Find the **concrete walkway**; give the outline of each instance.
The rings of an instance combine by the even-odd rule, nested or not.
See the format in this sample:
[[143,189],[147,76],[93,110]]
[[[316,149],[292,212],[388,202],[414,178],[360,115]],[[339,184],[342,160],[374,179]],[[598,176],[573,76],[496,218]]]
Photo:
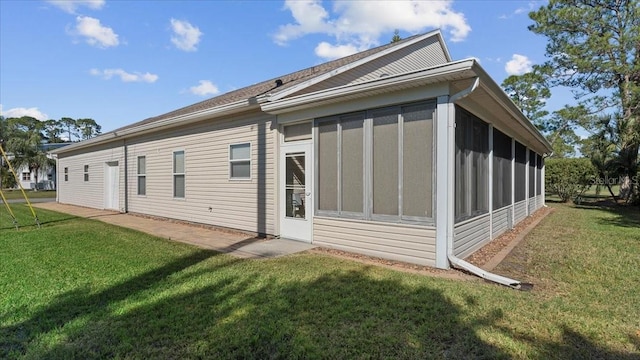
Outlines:
[[168,220],[155,219],[103,210],[94,209],[71,205],[49,202],[34,204],[34,207],[70,214],[79,217],[94,219],[107,223],[136,230],[159,237],[189,244],[203,248],[231,254],[243,258],[271,258],[305,251],[316,247],[310,244],[297,241],[282,239],[267,240],[249,236],[240,232],[228,231],[201,226],[175,222]]

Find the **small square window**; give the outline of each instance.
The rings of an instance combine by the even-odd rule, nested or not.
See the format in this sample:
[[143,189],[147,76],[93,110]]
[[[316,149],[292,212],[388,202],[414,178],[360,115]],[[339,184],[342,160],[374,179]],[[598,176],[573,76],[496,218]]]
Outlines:
[[230,179],[251,179],[251,143],[243,143],[241,144],[236,144],[230,145],[229,151],[230,173]]
[[68,180],[68,167],[65,167],[64,170],[64,181],[67,182]]
[[22,175],[22,181],[30,181],[31,179],[31,174],[28,172],[23,172]]

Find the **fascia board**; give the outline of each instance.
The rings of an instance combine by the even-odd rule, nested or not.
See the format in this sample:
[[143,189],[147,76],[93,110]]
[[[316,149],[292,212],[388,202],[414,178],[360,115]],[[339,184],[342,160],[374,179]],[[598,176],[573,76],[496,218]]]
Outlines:
[[350,94],[376,90],[395,86],[408,83],[417,82],[421,80],[436,80],[441,77],[458,73],[461,74],[468,70],[472,70],[474,59],[463,60],[431,68],[403,74],[373,80],[353,85],[348,85],[320,91],[277,101],[265,103],[261,105],[263,111],[274,114],[290,111],[303,105],[312,105],[317,102],[334,98],[346,96]]

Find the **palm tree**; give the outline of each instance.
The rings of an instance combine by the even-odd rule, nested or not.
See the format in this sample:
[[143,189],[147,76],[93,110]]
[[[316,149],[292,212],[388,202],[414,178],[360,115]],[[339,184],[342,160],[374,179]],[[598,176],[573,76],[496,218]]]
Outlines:
[[55,165],[53,160],[48,157],[42,148],[42,136],[43,124],[39,121],[33,118],[25,117],[18,119],[14,119],[11,125],[23,131],[15,131],[11,137],[7,142],[7,150],[14,154],[13,165],[16,168],[24,166],[28,167],[29,171],[35,174],[35,183],[38,184],[38,179],[39,171]]

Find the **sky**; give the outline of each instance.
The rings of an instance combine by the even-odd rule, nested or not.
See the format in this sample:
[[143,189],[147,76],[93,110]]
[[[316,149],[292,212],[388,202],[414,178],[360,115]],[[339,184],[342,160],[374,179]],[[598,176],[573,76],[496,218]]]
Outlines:
[[[510,74],[522,74],[545,60],[546,39],[529,31],[528,12],[544,5],[539,1],[301,1],[130,1],[124,0],[44,1],[0,0],[0,113],[6,117],[31,116],[41,120],[63,118],[91,118],[101,125],[103,132],[170,111],[246,86],[370,48],[389,43],[396,28],[402,38],[440,28],[454,61],[474,56],[499,85]],[[555,110],[572,101],[571,94],[556,90],[546,107]]]

